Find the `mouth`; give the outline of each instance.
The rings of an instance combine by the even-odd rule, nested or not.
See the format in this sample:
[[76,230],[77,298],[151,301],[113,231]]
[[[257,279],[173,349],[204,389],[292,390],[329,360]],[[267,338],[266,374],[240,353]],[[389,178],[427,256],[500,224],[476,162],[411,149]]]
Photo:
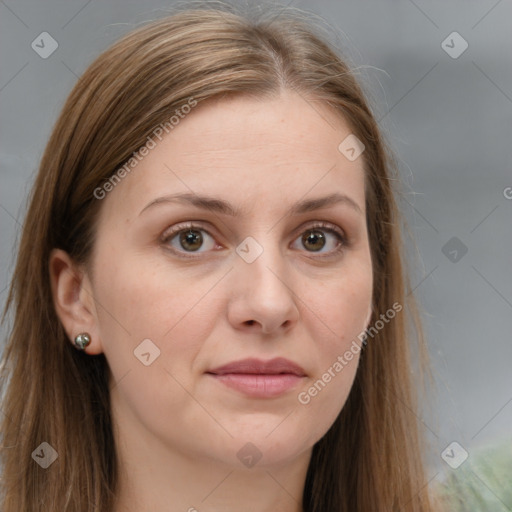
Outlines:
[[279,396],[295,388],[307,375],[303,368],[297,364],[285,358],[277,358],[267,361],[252,358],[229,363],[220,367],[207,371],[206,374],[212,377],[217,381],[230,388],[254,398],[270,398]]

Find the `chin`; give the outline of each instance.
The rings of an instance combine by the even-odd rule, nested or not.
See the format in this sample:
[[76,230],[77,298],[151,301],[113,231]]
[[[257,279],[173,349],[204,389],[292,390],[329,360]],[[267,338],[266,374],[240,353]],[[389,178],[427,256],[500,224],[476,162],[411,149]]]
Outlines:
[[282,417],[276,422],[275,417],[273,422],[262,423],[258,422],[258,426],[248,427],[244,429],[238,429],[233,438],[227,441],[230,447],[228,450],[235,454],[235,458],[230,461],[238,468],[242,470],[244,466],[248,468],[269,468],[287,464],[308,452],[323,434],[305,431],[304,426],[286,425]]

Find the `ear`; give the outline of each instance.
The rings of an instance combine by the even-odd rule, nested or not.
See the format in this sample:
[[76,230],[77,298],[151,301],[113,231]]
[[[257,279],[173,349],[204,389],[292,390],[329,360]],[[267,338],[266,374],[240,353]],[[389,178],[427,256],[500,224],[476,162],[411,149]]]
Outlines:
[[60,249],[53,249],[50,254],[49,269],[53,301],[56,312],[73,346],[75,337],[80,333],[86,332],[90,334],[91,342],[84,350],[89,354],[94,355],[104,352],[99,336],[99,330],[98,321],[91,283],[84,269],[77,266],[66,252]]

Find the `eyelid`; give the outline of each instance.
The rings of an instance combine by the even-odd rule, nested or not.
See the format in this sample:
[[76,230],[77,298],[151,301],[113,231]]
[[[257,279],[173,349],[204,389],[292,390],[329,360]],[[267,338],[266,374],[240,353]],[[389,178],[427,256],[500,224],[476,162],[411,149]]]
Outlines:
[[307,221],[298,227],[294,233],[299,234],[306,230],[311,230],[317,228],[321,228],[336,233],[346,240],[347,236],[345,231],[335,224],[327,221]]
[[168,240],[171,236],[188,229],[200,229],[207,232],[211,236],[212,236],[208,228],[204,227],[204,224],[209,224],[202,221],[187,221],[185,222],[178,223],[166,229],[162,234],[160,238],[163,242],[164,241]]

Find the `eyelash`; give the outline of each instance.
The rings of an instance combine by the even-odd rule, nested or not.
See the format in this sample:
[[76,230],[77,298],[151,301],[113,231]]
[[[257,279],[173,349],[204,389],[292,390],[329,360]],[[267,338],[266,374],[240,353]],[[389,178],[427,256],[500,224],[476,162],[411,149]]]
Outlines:
[[[339,245],[327,255],[319,256],[315,257],[318,259],[323,259],[332,258],[340,253],[344,249],[349,247],[349,241],[345,234],[338,228],[334,225],[326,222],[318,222],[309,226],[302,231],[301,234],[307,231],[322,230],[334,235],[339,240]],[[191,222],[182,224],[179,224],[175,226],[170,230],[165,231],[161,238],[161,243],[166,244],[173,239],[176,235],[189,230],[205,231],[213,240],[214,238],[212,234],[204,227],[202,225]],[[179,251],[167,244],[166,248],[179,257],[186,259],[198,259],[202,253],[192,256],[188,254],[194,254],[195,253],[190,253]],[[305,251],[309,253],[314,251]]]

